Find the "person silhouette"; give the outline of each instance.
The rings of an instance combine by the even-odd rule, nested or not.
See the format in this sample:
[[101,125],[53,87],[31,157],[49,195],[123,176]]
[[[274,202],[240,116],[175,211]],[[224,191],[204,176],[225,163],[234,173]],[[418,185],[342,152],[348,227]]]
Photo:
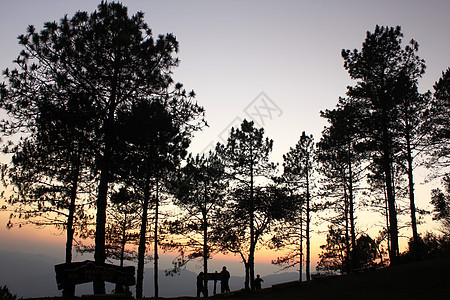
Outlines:
[[230,274],[227,270],[225,266],[223,266],[223,268],[220,274],[221,274],[221,293],[223,293],[230,292],[229,283]]
[[197,287],[197,296],[199,299],[201,293],[202,295],[203,293],[203,297],[206,297],[205,289],[204,284],[204,280],[205,276],[203,272],[200,272],[197,277],[197,283],[196,281]]
[[254,285],[256,290],[261,290],[261,284],[264,280],[261,278],[259,274],[257,274],[257,276],[254,281]]

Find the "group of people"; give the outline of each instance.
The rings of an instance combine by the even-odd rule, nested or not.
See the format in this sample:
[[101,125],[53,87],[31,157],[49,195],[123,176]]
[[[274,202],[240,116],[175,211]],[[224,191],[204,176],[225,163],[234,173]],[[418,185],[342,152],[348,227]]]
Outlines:
[[[222,293],[230,292],[229,283],[230,274],[226,268],[225,265],[220,273],[221,290],[221,294]],[[203,273],[205,272],[200,272],[198,276],[197,277],[197,297],[200,297],[200,294],[203,294],[203,296],[207,296],[205,282],[205,276],[207,276],[208,275]]]
[[[221,293],[225,293],[230,292],[229,284],[230,274],[228,270],[227,271],[226,266],[223,266],[222,270],[220,273]],[[201,271],[197,277],[197,297],[200,297],[200,294],[203,294],[204,297],[207,296],[206,288],[205,283],[205,276],[207,276],[208,275]],[[261,289],[261,285],[263,281],[259,274],[258,274],[254,281],[254,286],[256,290],[260,290]]]

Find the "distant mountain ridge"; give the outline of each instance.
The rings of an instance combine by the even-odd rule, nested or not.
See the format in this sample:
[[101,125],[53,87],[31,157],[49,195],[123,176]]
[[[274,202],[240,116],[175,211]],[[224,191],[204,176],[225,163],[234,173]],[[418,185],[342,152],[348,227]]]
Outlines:
[[[16,252],[0,250],[0,286],[7,285],[12,293],[16,294],[20,297],[28,298],[33,297],[61,296],[61,292],[57,289],[54,269],[54,265],[62,263],[60,259],[40,254],[33,254],[21,252]],[[172,276],[165,276],[164,270],[159,270],[159,294],[161,297],[192,296],[196,296],[196,278],[197,274],[188,270],[184,270],[179,274]],[[263,277],[263,287],[267,287],[277,283],[298,280],[298,273],[292,272],[274,274]],[[153,284],[154,270],[146,267],[144,281],[144,296],[149,297],[154,295]],[[244,278],[239,276],[232,276],[230,279],[230,286],[231,290],[239,290],[243,288],[244,282]],[[92,284],[87,284],[77,285],[76,292],[77,295],[92,294]],[[209,294],[212,295],[213,291],[213,282],[209,282]],[[107,284],[107,291],[110,292],[114,289],[114,284]],[[217,283],[217,292],[220,292],[220,283]]]

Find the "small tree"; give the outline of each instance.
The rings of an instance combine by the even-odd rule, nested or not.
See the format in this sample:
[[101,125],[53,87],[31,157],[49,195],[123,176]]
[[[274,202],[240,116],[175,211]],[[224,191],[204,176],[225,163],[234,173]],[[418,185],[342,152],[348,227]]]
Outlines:
[[249,191],[246,189],[238,188],[232,191],[232,199],[227,205],[227,209],[220,214],[218,221],[219,225],[215,227],[213,235],[216,239],[215,242],[220,248],[222,252],[230,252],[240,256],[243,262],[245,269],[245,288],[249,289],[250,273],[250,255],[247,250],[272,244],[283,225],[290,222],[297,217],[298,207],[298,203],[295,197],[291,197],[288,190],[274,185],[263,186],[255,187],[253,201],[254,215],[254,243],[253,248],[250,242],[250,236],[248,216],[250,202],[246,201],[249,197]]
[[[320,260],[317,266],[317,270],[320,272],[333,273],[338,272],[342,274],[346,272],[346,256],[347,258],[346,247],[347,239],[345,231],[339,228],[335,228],[333,225],[329,226],[329,230],[327,235],[326,244],[320,246],[322,252],[319,256]],[[356,265],[360,266],[360,268],[369,268],[377,266],[376,260],[381,257],[381,253],[379,249],[379,245],[369,236],[365,234],[361,234],[356,241],[356,246],[358,249],[358,261]]]
[[431,196],[431,203],[434,207],[433,212],[434,214],[433,219],[442,222],[442,232],[448,237],[450,237],[450,176],[445,176],[442,181],[444,187],[444,191],[438,188],[433,190]]
[[17,299],[17,295],[13,294],[10,292],[8,287],[6,286],[1,286],[0,289],[0,299],[3,300],[15,300]]
[[[450,67],[444,72],[443,72],[441,77],[435,84],[433,97],[427,113],[427,122],[424,124],[422,132],[426,135],[429,148],[430,160],[427,165],[429,167],[436,170],[440,170],[444,169],[450,165],[450,130],[449,132],[450,124]],[[444,176],[448,173],[437,172],[436,176]]]
[[[168,224],[172,235],[175,235],[166,246],[167,248],[176,249],[181,253],[181,257],[175,262],[175,269],[171,272],[177,272],[191,260],[198,258],[202,259],[204,275],[208,273],[208,260],[218,249],[211,241],[216,239],[211,236],[213,233],[212,227],[221,227],[217,220],[217,216],[222,209],[224,209],[226,184],[224,177],[224,169],[223,165],[215,153],[210,152],[206,155],[189,156],[186,161],[186,164],[181,171],[180,177],[175,184],[175,203],[181,210],[181,216]],[[206,278],[204,283],[206,295],[208,294],[207,285],[208,278]]]
[[[217,144],[216,151],[225,166],[227,175],[233,183],[237,185],[238,189],[236,191],[234,199],[237,207],[241,206],[244,210],[239,210],[239,213],[245,212],[247,219],[244,224],[239,221],[241,225],[246,224],[249,233],[248,240],[248,249],[244,251],[246,258],[246,274],[245,289],[254,288],[253,282],[255,277],[254,270],[254,263],[256,246],[258,241],[258,237],[262,232],[257,233],[255,229],[255,191],[257,179],[263,180],[271,176],[276,166],[269,161],[269,153],[272,151],[273,141],[268,138],[264,138],[264,128],[259,129],[255,127],[253,121],[244,120],[239,128],[232,128],[226,144]],[[236,221],[242,219],[237,217]]]
[[347,255],[346,250],[346,241],[345,232],[341,229],[332,227],[334,226],[330,226],[327,235],[326,244],[320,246],[322,252],[319,256],[320,261],[318,262],[317,269],[320,272],[332,272],[330,273],[338,272],[342,275],[345,271],[346,259]]
[[127,245],[136,241],[138,236],[137,231],[139,227],[139,211],[140,213],[138,202],[135,194],[128,189],[122,188],[117,192],[112,194],[111,199],[111,204],[107,211],[108,224],[107,229],[107,249],[108,257],[119,261],[119,265],[123,266],[125,260],[135,260],[137,256],[136,250],[127,249]]
[[283,249],[286,254],[272,261],[272,264],[282,266],[284,270],[298,265],[299,278],[299,282],[302,281],[304,254],[304,242],[305,231],[304,226],[305,220],[304,215],[305,207],[305,194],[301,191],[302,183],[297,176],[291,173],[284,172],[283,176],[275,179],[276,184],[280,187],[286,190],[287,195],[291,198],[293,206],[291,208],[293,216],[289,219],[275,227],[274,234],[269,245],[275,249]]

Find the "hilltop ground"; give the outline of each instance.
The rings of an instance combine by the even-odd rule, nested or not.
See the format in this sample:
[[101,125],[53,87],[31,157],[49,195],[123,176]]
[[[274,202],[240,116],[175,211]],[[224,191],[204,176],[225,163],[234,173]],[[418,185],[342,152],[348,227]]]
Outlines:
[[[287,300],[294,299],[312,299],[316,300],[327,299],[333,300],[348,299],[450,299],[450,258],[445,258],[406,264],[395,267],[361,273],[314,280],[302,283],[294,282],[276,285],[272,287],[253,292],[237,291],[228,294],[220,295],[211,298],[228,300],[243,299],[256,299],[260,300],[273,299]],[[105,295],[103,296],[83,296],[81,300],[102,299],[121,299],[112,295]],[[196,299],[193,297],[165,298],[158,299]],[[61,299],[60,297],[40,299]],[[154,298],[145,298],[149,300]]]
[[450,258],[441,259],[405,264],[400,266],[362,273],[306,282],[301,284],[295,283],[288,283],[261,290],[255,293],[247,294],[238,292],[225,298],[227,299],[256,299],[260,300],[271,299],[281,299],[285,300],[294,299],[334,299],[437,299],[450,299]]

